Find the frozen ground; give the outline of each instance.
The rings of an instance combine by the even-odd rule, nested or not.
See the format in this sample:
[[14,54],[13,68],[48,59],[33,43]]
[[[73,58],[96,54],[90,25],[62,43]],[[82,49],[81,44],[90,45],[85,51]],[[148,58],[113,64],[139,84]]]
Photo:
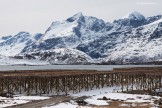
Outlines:
[[[107,106],[112,104],[112,102],[119,104],[117,105],[123,107],[129,106],[134,107],[138,105],[136,104],[144,106],[146,105],[153,108],[158,108],[159,106],[153,102],[160,99],[161,98],[157,96],[145,95],[133,94],[119,93],[118,94],[114,87],[106,87],[101,89],[96,89],[88,91],[81,91],[80,93],[74,94],[70,93],[69,95],[74,98],[72,98],[67,101],[61,102],[59,101],[55,103],[54,102],[53,100],[51,104],[45,104],[47,105],[41,108],[92,108],[92,106]],[[16,95],[12,98],[0,97],[0,108],[21,104],[22,104],[34,101],[35,100],[41,100],[48,99],[51,97],[41,96],[20,96]],[[87,103],[85,106],[79,106],[77,102],[75,101],[80,97],[86,96],[87,98],[83,100]],[[107,100],[103,100],[103,97],[106,97]],[[61,103],[58,103],[59,102]]]
[[[90,97],[84,100],[84,101],[88,103],[86,106],[80,106],[74,101],[73,100],[69,102],[61,103],[57,104],[55,103],[52,105],[46,106],[42,108],[91,108],[91,106],[103,106],[108,105],[113,101],[117,101],[121,102],[120,106],[129,106],[129,105],[133,106],[137,106],[137,104],[140,104],[142,106],[148,105],[152,107],[153,108],[158,108],[158,105],[157,105],[153,102],[160,99],[160,97],[156,96],[145,95],[133,94],[119,93],[115,93],[114,87],[109,87],[111,88],[106,88],[94,90],[84,92],[83,90],[81,93],[75,94],[69,94],[75,98],[85,96]],[[103,97],[105,97],[109,100],[102,100]]]
[[15,105],[22,104],[34,101],[35,100],[40,100],[49,99],[49,97],[44,97],[46,96],[42,97],[44,96],[20,96],[16,95],[12,98],[0,97],[0,108],[11,106]]

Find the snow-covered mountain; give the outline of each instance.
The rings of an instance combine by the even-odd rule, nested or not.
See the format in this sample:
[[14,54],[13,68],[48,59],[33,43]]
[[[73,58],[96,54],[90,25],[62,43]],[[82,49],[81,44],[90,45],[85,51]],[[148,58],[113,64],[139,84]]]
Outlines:
[[28,46],[22,51],[25,52],[37,51],[44,50],[42,51],[47,50],[61,48],[76,48],[79,44],[91,41],[96,39],[100,37],[105,34],[102,33],[106,31],[107,25],[109,28],[109,24],[106,24],[103,20],[92,17],[83,16],[82,13],[79,13],[69,18],[64,21],[60,22],[53,22],[50,27],[46,30],[45,34],[43,35],[41,39],[32,46]]
[[2,36],[4,37],[0,37],[0,43],[1,43],[12,37],[13,36]]
[[[122,41],[124,41],[119,44],[116,44],[115,48],[113,49],[111,54],[107,57],[107,61],[111,61],[126,62],[131,62],[129,63],[136,62],[148,62],[157,61],[161,59],[162,57],[162,51],[161,53],[162,47],[162,19],[158,19],[160,20],[155,21],[152,23],[135,28],[134,28],[130,31],[129,32],[125,32],[119,35]],[[124,38],[121,38],[122,37]]]
[[36,40],[27,32],[21,32],[17,34],[18,35],[6,37],[2,37],[3,41],[0,42],[0,54],[2,55],[9,56],[13,56],[17,54],[21,53],[21,52],[24,48],[25,46],[30,45],[32,45],[30,44]]
[[33,36],[28,33],[24,32],[20,32],[18,35],[0,38],[0,54],[7,56],[14,56],[15,58],[28,59],[44,60],[49,62],[52,64],[75,64],[82,63],[86,64],[90,62],[98,61],[103,62],[114,62],[118,64],[125,63],[140,63],[147,62],[158,61],[162,59],[162,15],[160,15],[149,17],[144,16],[138,12],[133,12],[120,19],[116,20],[112,23],[108,22],[105,22],[101,19],[96,18],[91,16],[85,16],[81,13],[78,13],[73,16],[68,18],[61,22],[57,21],[52,23],[48,29],[47,29],[43,35],[39,33]]

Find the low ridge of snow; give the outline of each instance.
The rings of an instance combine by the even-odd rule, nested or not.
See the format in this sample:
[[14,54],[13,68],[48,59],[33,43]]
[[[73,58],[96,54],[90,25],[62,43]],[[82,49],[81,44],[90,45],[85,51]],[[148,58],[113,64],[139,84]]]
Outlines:
[[49,63],[45,61],[36,60],[32,60],[18,59],[13,58],[4,56],[0,56],[0,65],[49,65]]
[[[34,56],[35,58],[40,59],[44,59],[52,64],[69,64],[84,63],[92,63],[93,61],[90,56],[89,56],[83,52],[76,49],[64,48],[57,48],[59,49],[45,50],[47,51],[35,52],[34,52],[29,55],[35,55],[36,52],[37,54],[37,56]],[[46,55],[46,58],[43,57],[43,58],[40,56],[45,55]],[[38,54],[39,52],[39,56]],[[48,55],[50,56],[47,56]]]

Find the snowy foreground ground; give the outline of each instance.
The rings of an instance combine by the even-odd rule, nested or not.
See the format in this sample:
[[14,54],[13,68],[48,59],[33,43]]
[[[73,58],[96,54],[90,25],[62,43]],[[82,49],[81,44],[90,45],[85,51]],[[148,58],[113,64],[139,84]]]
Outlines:
[[[124,102],[120,104],[121,108],[122,106],[125,107],[134,107],[141,103],[141,106],[149,105],[149,107],[154,108],[158,108],[158,105],[154,104],[155,99],[156,100],[158,100],[161,98],[157,96],[144,95],[134,94],[118,93],[114,93],[114,88],[102,88],[104,89],[100,89],[88,91],[76,94],[70,94],[74,97],[77,97],[86,96],[90,98],[85,99],[85,102],[89,103],[85,106],[78,106],[76,102],[72,100],[70,102],[62,103],[57,104],[53,106],[51,105],[44,107],[42,108],[92,108],[92,106],[104,106],[109,105],[109,104],[112,100],[116,100]],[[106,97],[110,99],[111,100],[98,100],[104,97]],[[125,104],[126,103],[128,104]]]
[[35,100],[40,100],[49,99],[49,97],[35,96],[20,96],[16,95],[12,98],[0,97],[0,108],[11,106],[21,104],[27,103]]
[[[87,96],[88,98],[84,100],[86,101],[85,102],[89,103],[85,106],[79,106],[74,100],[68,101],[70,102],[60,103],[54,103],[50,105],[42,107],[43,108],[92,108],[92,106],[103,106],[110,105],[112,101],[118,100],[119,102],[117,103],[121,102],[119,106],[124,107],[124,106],[133,107],[137,106],[137,104],[143,106],[147,105],[152,108],[158,108],[158,105],[157,105],[153,102],[160,99],[160,97],[147,95],[130,94],[122,93],[116,93],[114,92],[114,88],[102,88],[104,89],[100,89],[88,91],[82,91],[81,93],[75,94],[70,94],[74,99],[78,97]],[[13,98],[8,98],[0,97],[0,108],[14,105],[21,104],[33,101],[34,100],[41,100],[50,98],[51,97],[39,96],[16,96]],[[98,100],[104,97],[109,98],[109,100]]]

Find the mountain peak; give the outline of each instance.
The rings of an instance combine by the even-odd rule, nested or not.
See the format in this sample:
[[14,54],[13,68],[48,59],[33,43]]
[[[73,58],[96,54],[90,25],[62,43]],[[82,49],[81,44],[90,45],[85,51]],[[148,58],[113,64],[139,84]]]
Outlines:
[[135,19],[133,18],[138,19],[145,19],[145,18],[141,13],[134,11],[136,12],[131,13],[129,16],[130,19]]
[[67,19],[67,21],[71,22],[82,19],[84,17],[82,13],[80,12]]
[[30,33],[25,31],[22,31],[17,34],[14,36],[19,35],[30,35]]
[[22,39],[29,38],[30,37],[31,39],[32,35],[28,32],[23,31],[21,32],[20,32],[13,36],[13,38]]
[[79,18],[83,16],[82,12],[79,12],[72,17],[76,18]]
[[127,16],[123,17],[123,19],[126,18],[130,19],[141,20],[145,19],[145,17],[140,13],[136,11],[135,11],[131,13],[126,15]]

